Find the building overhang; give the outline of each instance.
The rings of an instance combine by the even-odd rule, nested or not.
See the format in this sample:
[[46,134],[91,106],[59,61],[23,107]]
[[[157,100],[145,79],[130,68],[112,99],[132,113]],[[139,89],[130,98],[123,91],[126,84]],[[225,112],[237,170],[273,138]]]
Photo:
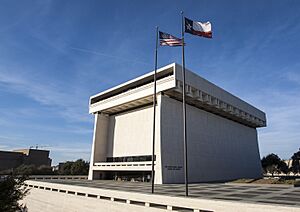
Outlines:
[[[142,162],[98,162],[94,163],[93,168],[94,170],[103,171],[151,171],[152,166],[152,161],[144,161]],[[153,165],[156,165],[156,161],[155,164]]]
[[[186,102],[191,105],[204,110],[251,127],[266,127],[266,118],[265,113],[237,97],[201,77],[186,69]],[[154,71],[149,73],[100,93],[90,97],[90,102],[89,113],[95,113],[114,114],[123,112],[132,109],[153,103],[153,84]],[[182,100],[182,67],[175,63],[173,63],[157,70],[157,93],[162,93],[180,101]]]

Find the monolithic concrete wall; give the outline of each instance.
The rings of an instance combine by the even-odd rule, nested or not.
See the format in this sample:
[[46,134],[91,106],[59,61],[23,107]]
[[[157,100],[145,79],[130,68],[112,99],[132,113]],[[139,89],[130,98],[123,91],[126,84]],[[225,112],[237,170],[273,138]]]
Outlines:
[[[110,167],[102,167],[95,165],[95,163],[106,162],[106,157],[120,157],[129,156],[152,155],[153,117],[153,107],[151,106],[141,108],[115,115],[111,115],[95,114],[95,121],[94,134],[89,175],[88,179],[100,179],[102,175],[100,172],[111,171]],[[158,96],[156,110],[156,118],[155,153],[156,157],[155,166],[155,183],[161,184],[160,141],[160,93]],[[115,170],[122,171],[131,170],[124,166],[120,167]],[[148,171],[151,171],[150,166]]]
[[93,166],[95,162],[101,162],[106,161],[107,153],[106,149],[107,149],[107,137],[108,132],[109,118],[107,115],[101,114],[95,114],[94,128],[93,139],[92,149],[91,153],[90,166],[88,178],[89,180],[96,179],[100,179],[101,174],[99,172],[97,173],[93,171]]
[[138,109],[109,117],[108,140],[108,146],[107,153],[108,157],[132,156],[145,155],[152,155],[152,140],[153,118],[153,107],[141,108],[143,109]]
[[[188,164],[189,182],[196,182],[223,181],[240,178],[257,178],[261,177],[261,169],[257,138],[257,133],[255,128],[251,128],[188,105],[187,110],[188,159]],[[183,164],[183,137],[182,114],[182,103],[163,95],[161,109],[161,145],[162,153],[161,157],[162,163],[162,173],[163,183],[184,183]]]

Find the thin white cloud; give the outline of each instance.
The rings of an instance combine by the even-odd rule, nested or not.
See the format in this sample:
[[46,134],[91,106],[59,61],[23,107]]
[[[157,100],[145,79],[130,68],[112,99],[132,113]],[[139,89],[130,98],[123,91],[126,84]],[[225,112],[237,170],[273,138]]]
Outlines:
[[267,127],[259,129],[259,140],[261,155],[263,156],[269,153],[275,153],[286,159],[290,157],[293,153],[297,151],[300,146],[300,121],[299,123],[300,117],[300,99],[295,97],[297,96],[297,92],[278,91],[271,89],[273,90],[266,90],[262,93],[257,92],[251,95],[251,100],[256,106],[258,105],[264,108],[267,116]]
[[299,64],[298,71],[299,72],[289,72],[286,74],[286,78],[290,81],[299,85],[300,87],[300,66]]
[[113,59],[115,59],[127,62],[139,63],[149,65],[149,64],[151,65],[152,64],[143,61],[132,59],[127,58],[123,57],[110,54],[105,53],[98,51],[96,51],[84,48],[74,47],[70,46],[72,47],[68,47],[73,50],[82,52],[91,54],[101,56],[107,57]]
[[48,82],[44,82],[44,79],[31,79],[25,76],[25,74],[21,75],[14,71],[8,71],[4,68],[0,66],[0,84],[2,84],[9,88],[9,90],[26,96],[44,105],[49,106],[57,106],[58,108],[57,113],[69,121],[82,122],[91,122],[91,118],[88,114],[88,95],[76,95],[69,90],[62,88],[57,85],[53,83]]
[[0,149],[4,150],[8,150],[9,151],[13,149],[28,148],[29,146],[30,140],[23,136],[14,134],[14,135],[9,134],[7,135],[1,135],[0,138]]
[[89,161],[90,159],[91,143],[89,142],[85,143],[73,143],[72,146],[68,145],[60,145],[54,146],[49,148],[51,152],[51,155],[50,155],[54,160],[53,159],[53,164],[58,164],[59,162],[63,162],[67,160],[76,160],[80,158]]

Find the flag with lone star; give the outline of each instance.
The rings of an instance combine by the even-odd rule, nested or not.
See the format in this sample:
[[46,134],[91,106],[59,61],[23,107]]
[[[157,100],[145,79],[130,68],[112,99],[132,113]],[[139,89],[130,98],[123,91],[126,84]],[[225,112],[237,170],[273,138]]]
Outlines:
[[200,22],[198,22],[191,20],[187,18],[184,18],[185,26],[185,32],[195,35],[196,35],[208,38],[212,38],[212,36],[211,23],[209,22],[204,23]]

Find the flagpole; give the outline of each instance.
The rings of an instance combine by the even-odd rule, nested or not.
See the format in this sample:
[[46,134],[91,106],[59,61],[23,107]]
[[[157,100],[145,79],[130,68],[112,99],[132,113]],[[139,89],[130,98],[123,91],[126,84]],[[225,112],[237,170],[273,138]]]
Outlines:
[[185,195],[188,196],[188,158],[187,151],[188,153],[187,147],[187,143],[186,120],[186,104],[185,97],[186,99],[186,94],[185,71],[185,64],[184,45],[184,20],[183,11],[181,11],[182,25],[182,48],[182,72],[183,84],[183,88],[182,92],[183,92],[182,96],[183,100],[183,134],[184,152],[184,165],[185,183]]
[[156,90],[157,66],[158,42],[158,27],[156,27],[156,36],[155,59],[154,77],[154,85],[153,102],[153,124],[152,147],[152,166],[151,177],[152,189],[152,193],[154,193],[154,184],[155,174],[154,169],[155,151],[155,135],[156,117]]

